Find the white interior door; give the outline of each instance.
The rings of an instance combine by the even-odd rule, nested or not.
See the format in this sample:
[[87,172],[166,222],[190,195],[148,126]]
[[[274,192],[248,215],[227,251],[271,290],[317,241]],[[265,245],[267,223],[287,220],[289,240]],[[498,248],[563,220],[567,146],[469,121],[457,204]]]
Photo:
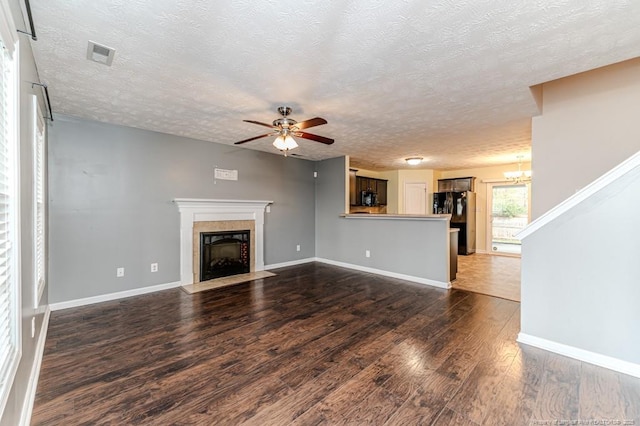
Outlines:
[[404,214],[418,214],[422,215],[427,214],[427,184],[424,182],[406,182],[404,188]]

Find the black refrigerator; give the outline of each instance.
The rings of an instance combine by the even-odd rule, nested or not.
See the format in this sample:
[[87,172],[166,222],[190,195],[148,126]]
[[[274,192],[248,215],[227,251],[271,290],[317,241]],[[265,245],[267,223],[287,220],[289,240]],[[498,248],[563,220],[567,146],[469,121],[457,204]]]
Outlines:
[[451,214],[450,227],[461,229],[458,233],[458,254],[465,255],[475,253],[476,249],[476,193],[469,191],[462,192],[440,192],[434,193],[433,206],[433,214]]

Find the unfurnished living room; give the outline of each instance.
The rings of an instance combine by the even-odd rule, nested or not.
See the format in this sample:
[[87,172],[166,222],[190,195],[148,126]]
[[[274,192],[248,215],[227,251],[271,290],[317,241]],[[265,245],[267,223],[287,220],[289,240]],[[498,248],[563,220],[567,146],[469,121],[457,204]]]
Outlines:
[[312,424],[433,425],[640,425],[640,239],[636,213],[640,208],[640,2],[632,0],[494,1],[242,1],[0,0],[0,425],[308,425]]

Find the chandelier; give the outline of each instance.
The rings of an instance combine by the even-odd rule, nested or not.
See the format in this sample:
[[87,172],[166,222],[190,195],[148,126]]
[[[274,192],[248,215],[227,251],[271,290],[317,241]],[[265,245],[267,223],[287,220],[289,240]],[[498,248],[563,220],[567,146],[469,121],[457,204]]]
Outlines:
[[521,168],[523,155],[518,155],[518,170],[514,171],[504,172],[504,176],[506,180],[513,182],[514,184],[521,183],[530,182],[532,174],[530,170],[525,170],[524,172]]

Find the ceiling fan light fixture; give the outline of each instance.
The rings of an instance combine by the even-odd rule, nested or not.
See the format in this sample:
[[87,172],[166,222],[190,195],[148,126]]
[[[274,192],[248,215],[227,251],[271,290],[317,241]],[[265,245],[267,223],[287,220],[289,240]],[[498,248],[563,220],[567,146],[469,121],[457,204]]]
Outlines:
[[274,147],[275,147],[279,150],[283,151],[287,151],[298,147],[298,145],[294,139],[290,136],[288,135],[285,137],[281,135],[277,137],[273,143]]
[[423,157],[410,157],[405,159],[405,161],[410,165],[416,165],[420,164],[423,161]]
[[271,132],[239,141],[234,143],[236,145],[242,144],[266,137],[277,136],[273,144],[277,149],[286,152],[299,146],[297,143],[290,135],[329,145],[334,143],[333,139],[309,133],[301,130],[321,125],[328,124],[326,120],[320,117],[316,117],[299,122],[287,117],[291,112],[291,108],[287,107],[280,107],[278,110],[282,117],[274,121],[270,124],[253,120],[242,120],[246,122],[270,128]]

